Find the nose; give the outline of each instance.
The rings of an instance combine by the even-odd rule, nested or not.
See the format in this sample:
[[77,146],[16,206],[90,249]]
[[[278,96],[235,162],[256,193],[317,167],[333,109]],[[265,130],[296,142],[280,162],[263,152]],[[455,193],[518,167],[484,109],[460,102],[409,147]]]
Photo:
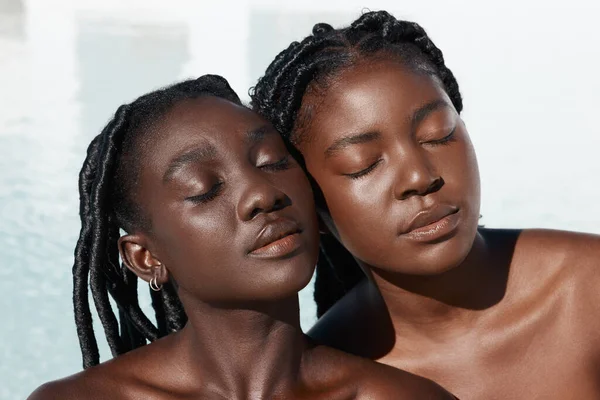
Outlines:
[[394,197],[400,200],[404,200],[414,196],[424,196],[439,190],[444,186],[444,181],[442,177],[435,173],[434,169],[426,155],[420,153],[420,151],[412,149],[410,154],[404,153],[397,163],[396,179],[394,189]]
[[248,221],[263,213],[265,214],[283,209],[291,204],[291,200],[283,191],[272,185],[272,183],[265,179],[253,179],[248,182],[238,205],[238,215],[241,221]]

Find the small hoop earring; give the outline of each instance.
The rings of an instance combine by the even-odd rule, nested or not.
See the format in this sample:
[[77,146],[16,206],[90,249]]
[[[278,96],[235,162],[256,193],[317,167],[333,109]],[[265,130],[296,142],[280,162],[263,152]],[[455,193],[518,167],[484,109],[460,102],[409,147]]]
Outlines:
[[162,284],[158,285],[157,282],[157,277],[155,276],[153,276],[150,281],[149,284],[150,288],[154,291],[159,291],[161,290],[163,286]]

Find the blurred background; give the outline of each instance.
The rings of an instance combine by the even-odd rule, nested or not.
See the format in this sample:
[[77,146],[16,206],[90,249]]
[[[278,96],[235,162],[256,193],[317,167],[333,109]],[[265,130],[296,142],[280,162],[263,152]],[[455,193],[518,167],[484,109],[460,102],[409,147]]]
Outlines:
[[[211,73],[223,74],[243,98],[274,56],[291,42],[309,34],[313,23],[328,22],[336,26],[348,24],[366,8],[373,10],[386,9],[400,18],[415,20],[425,27],[459,80],[465,103],[464,117],[478,153],[482,180],[482,223],[490,227],[544,227],[600,233],[600,120],[600,28],[600,2],[594,0],[546,1],[522,0],[491,1],[357,0],[330,1],[310,0],[287,2],[272,0],[207,1],[159,0],[0,0],[0,263],[0,286],[2,313],[0,325],[0,399],[23,399],[42,382],[74,373],[82,367],[73,318],[71,296],[71,270],[74,246],[79,233],[77,177],[89,141],[104,125],[118,106],[148,91],[180,79]],[[302,292],[302,322],[305,329],[315,323],[311,287]],[[97,328],[104,360],[109,356],[101,329]],[[141,295],[147,309],[149,302],[145,289]]]

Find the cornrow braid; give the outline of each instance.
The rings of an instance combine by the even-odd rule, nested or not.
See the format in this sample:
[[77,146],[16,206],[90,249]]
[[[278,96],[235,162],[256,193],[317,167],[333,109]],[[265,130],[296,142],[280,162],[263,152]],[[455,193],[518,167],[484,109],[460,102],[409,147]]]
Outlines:
[[[437,48],[421,26],[416,23],[397,19],[385,11],[364,13],[348,27],[336,29],[325,23],[316,24],[311,35],[298,42],[294,42],[286,49],[279,53],[250,92],[252,108],[272,123],[291,147],[302,141],[305,128],[310,122],[312,105],[303,105],[303,99],[306,93],[325,88],[337,74],[362,61],[390,58],[397,60],[416,72],[428,74],[438,79],[458,112],[462,112],[462,99],[457,82],[452,72],[446,66],[442,52]],[[317,267],[317,278],[315,287],[318,317],[355,285],[363,275],[355,261],[339,243],[329,240],[322,244],[320,263]],[[318,206],[326,208],[322,194],[311,178]],[[298,151],[292,153],[299,158],[300,164],[305,165]],[[339,259],[345,265],[335,265]]]
[[[182,328],[188,320],[178,296],[174,281],[168,282],[160,293],[150,291],[156,319],[156,327],[140,308],[137,293],[137,276],[119,261],[118,242],[121,229],[131,232],[137,229],[151,229],[148,219],[135,201],[133,191],[140,167],[138,147],[147,141],[153,126],[179,101],[205,96],[216,96],[240,105],[241,101],[224,78],[214,75],[206,75],[194,80],[188,80],[144,95],[130,104],[119,107],[113,118],[89,146],[79,177],[81,231],[75,251],[73,271],[73,299],[75,319],[83,360],[83,367],[87,368],[100,362],[98,347],[92,324],[92,318],[88,295],[89,288],[113,357],[124,353]],[[118,308],[119,318],[117,318],[110,302],[111,296]]]

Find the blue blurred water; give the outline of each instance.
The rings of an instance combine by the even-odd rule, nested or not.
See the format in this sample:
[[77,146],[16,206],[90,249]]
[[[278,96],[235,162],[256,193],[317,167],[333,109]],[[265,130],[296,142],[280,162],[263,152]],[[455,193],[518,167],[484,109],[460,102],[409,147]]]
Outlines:
[[[314,0],[285,3],[272,0],[240,0],[233,4],[217,2],[89,0],[84,1],[0,0],[0,261],[1,324],[0,333],[0,399],[22,399],[42,382],[79,371],[81,358],[72,315],[71,272],[74,246],[79,233],[77,176],[88,143],[119,105],[145,92],[183,78],[214,72],[224,75],[243,97],[274,55],[292,40],[305,36],[314,22],[347,23],[359,14],[363,1],[325,2]],[[596,184],[600,170],[597,154],[600,143],[596,114],[600,98],[600,54],[600,32],[595,28],[600,3],[572,0],[561,7],[540,1],[538,5],[513,0],[494,4],[472,1],[459,2],[431,1],[415,2],[375,1],[399,15],[421,21],[443,51],[460,82],[466,106],[463,115],[477,150],[481,168],[484,224],[493,227],[547,227],[600,233],[600,187]],[[304,328],[315,322],[310,286],[301,293],[301,315]],[[102,356],[108,357],[106,344],[100,339]],[[141,293],[143,307],[148,308],[148,295]]]
[[[42,382],[77,372],[81,367],[79,348],[74,325],[71,300],[73,251],[79,233],[77,177],[87,146],[119,105],[155,88],[168,84],[185,76],[183,70],[190,59],[188,30],[180,24],[167,22],[139,24],[110,17],[58,16],[47,21],[43,15],[28,15],[19,8],[0,14],[0,151],[0,253],[3,266],[0,270],[0,288],[3,316],[0,331],[0,399],[22,399]],[[308,288],[303,293],[303,326],[310,326],[314,319],[314,308]],[[102,353],[105,360],[109,355],[101,329],[96,326]],[[145,290],[140,292],[143,308],[149,311],[149,298]]]

